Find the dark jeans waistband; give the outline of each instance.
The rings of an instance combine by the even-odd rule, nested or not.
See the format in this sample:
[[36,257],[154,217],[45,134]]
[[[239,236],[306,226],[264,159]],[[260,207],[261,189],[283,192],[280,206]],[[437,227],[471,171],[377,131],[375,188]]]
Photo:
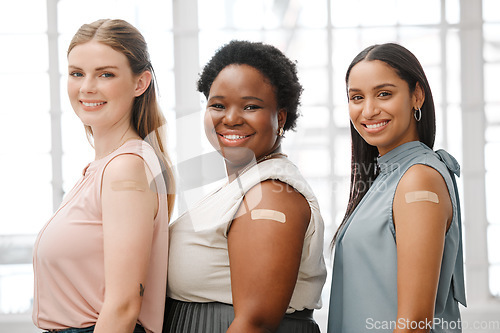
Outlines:
[[95,327],[95,325],[92,325],[94,326],[83,328],[76,328],[58,329],[50,330],[43,332],[46,333],[50,333],[55,332],[60,333],[76,333],[93,332]]
[[[94,332],[95,325],[92,326],[84,328],[72,328],[62,329],[50,330],[43,332],[46,333],[50,333],[54,332],[61,333],[90,333]],[[144,328],[141,325],[137,324],[133,332],[136,333],[144,333],[146,332]]]

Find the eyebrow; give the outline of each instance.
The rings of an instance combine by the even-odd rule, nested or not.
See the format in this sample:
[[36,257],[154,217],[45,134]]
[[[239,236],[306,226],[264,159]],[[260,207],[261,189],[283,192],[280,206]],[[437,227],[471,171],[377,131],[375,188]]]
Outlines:
[[[244,100],[257,100],[263,102],[265,101],[257,97],[253,96],[245,96],[241,98]],[[217,98],[221,99],[225,99],[225,96],[211,96],[209,100],[215,99]]]
[[[103,66],[96,68],[95,67],[95,71],[100,71],[108,69],[118,69],[118,67],[116,66],[109,65],[107,66]],[[70,65],[67,67],[74,69],[82,70],[81,69],[81,68],[77,66],[71,65]]]
[[242,99],[247,100],[253,100],[253,99],[263,102],[265,101],[257,97],[251,96],[245,96],[243,97],[242,98]]
[[[374,87],[372,90],[376,90],[381,89],[387,87],[396,87],[396,85],[389,83],[383,83]],[[361,89],[353,88],[349,88],[348,92],[357,92],[361,91]]]

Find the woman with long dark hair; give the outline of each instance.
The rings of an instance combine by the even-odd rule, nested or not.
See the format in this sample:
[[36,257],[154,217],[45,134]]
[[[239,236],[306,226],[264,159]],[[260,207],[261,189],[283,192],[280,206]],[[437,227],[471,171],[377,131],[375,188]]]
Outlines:
[[423,69],[416,57],[407,49],[398,44],[389,43],[368,47],[355,57],[347,70],[346,81],[351,127],[352,149],[350,196],[345,216],[334,237],[335,253],[329,314],[328,331],[336,333],[383,332],[460,332],[460,316],[458,303],[465,304],[460,208],[455,176],[459,174],[459,165],[453,157],[443,150],[433,151],[435,135],[435,110],[431,91]]

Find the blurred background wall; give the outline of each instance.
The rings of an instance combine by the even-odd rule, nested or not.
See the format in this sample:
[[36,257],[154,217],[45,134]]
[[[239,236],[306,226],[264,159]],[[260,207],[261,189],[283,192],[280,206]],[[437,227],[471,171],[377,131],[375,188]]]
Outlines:
[[[437,121],[436,149],[447,149],[462,165],[462,175],[459,181],[463,211],[468,309],[462,309],[464,332],[500,332],[500,196],[496,190],[500,185],[496,172],[500,172],[500,97],[498,80],[500,76],[500,0],[251,0],[86,0],[1,0],[0,5],[0,112],[1,120],[0,185],[0,332],[39,332],[30,321],[33,297],[32,246],[37,234],[78,178],[83,167],[94,158],[79,120],[73,113],[66,94],[67,63],[66,52],[69,41],[80,25],[102,18],[122,18],[135,25],[146,36],[158,82],[162,109],[167,119],[168,149],[176,165],[189,164],[200,186],[193,186],[187,178],[180,180],[179,200],[174,217],[203,193],[210,180],[203,180],[205,158],[213,151],[204,136],[201,119],[204,108],[204,97],[196,92],[195,85],[200,69],[219,47],[233,39],[243,39],[274,44],[298,64],[300,78],[305,88],[297,131],[286,135],[284,150],[303,172],[319,199],[326,226],[325,255],[331,273],[330,241],[344,214],[348,196],[350,164],[349,124],[344,76],[351,59],[366,46],[376,43],[397,42],[408,48],[419,58],[428,76],[436,103]],[[325,332],[330,280],[330,273],[323,292],[324,308],[314,315]]]

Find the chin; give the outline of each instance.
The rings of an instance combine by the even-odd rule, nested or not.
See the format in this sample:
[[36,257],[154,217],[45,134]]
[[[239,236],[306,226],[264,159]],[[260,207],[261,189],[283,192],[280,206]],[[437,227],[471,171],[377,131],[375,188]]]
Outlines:
[[222,155],[226,162],[235,166],[244,166],[251,162],[256,160],[254,152],[250,149],[243,147],[220,147],[216,150]]

